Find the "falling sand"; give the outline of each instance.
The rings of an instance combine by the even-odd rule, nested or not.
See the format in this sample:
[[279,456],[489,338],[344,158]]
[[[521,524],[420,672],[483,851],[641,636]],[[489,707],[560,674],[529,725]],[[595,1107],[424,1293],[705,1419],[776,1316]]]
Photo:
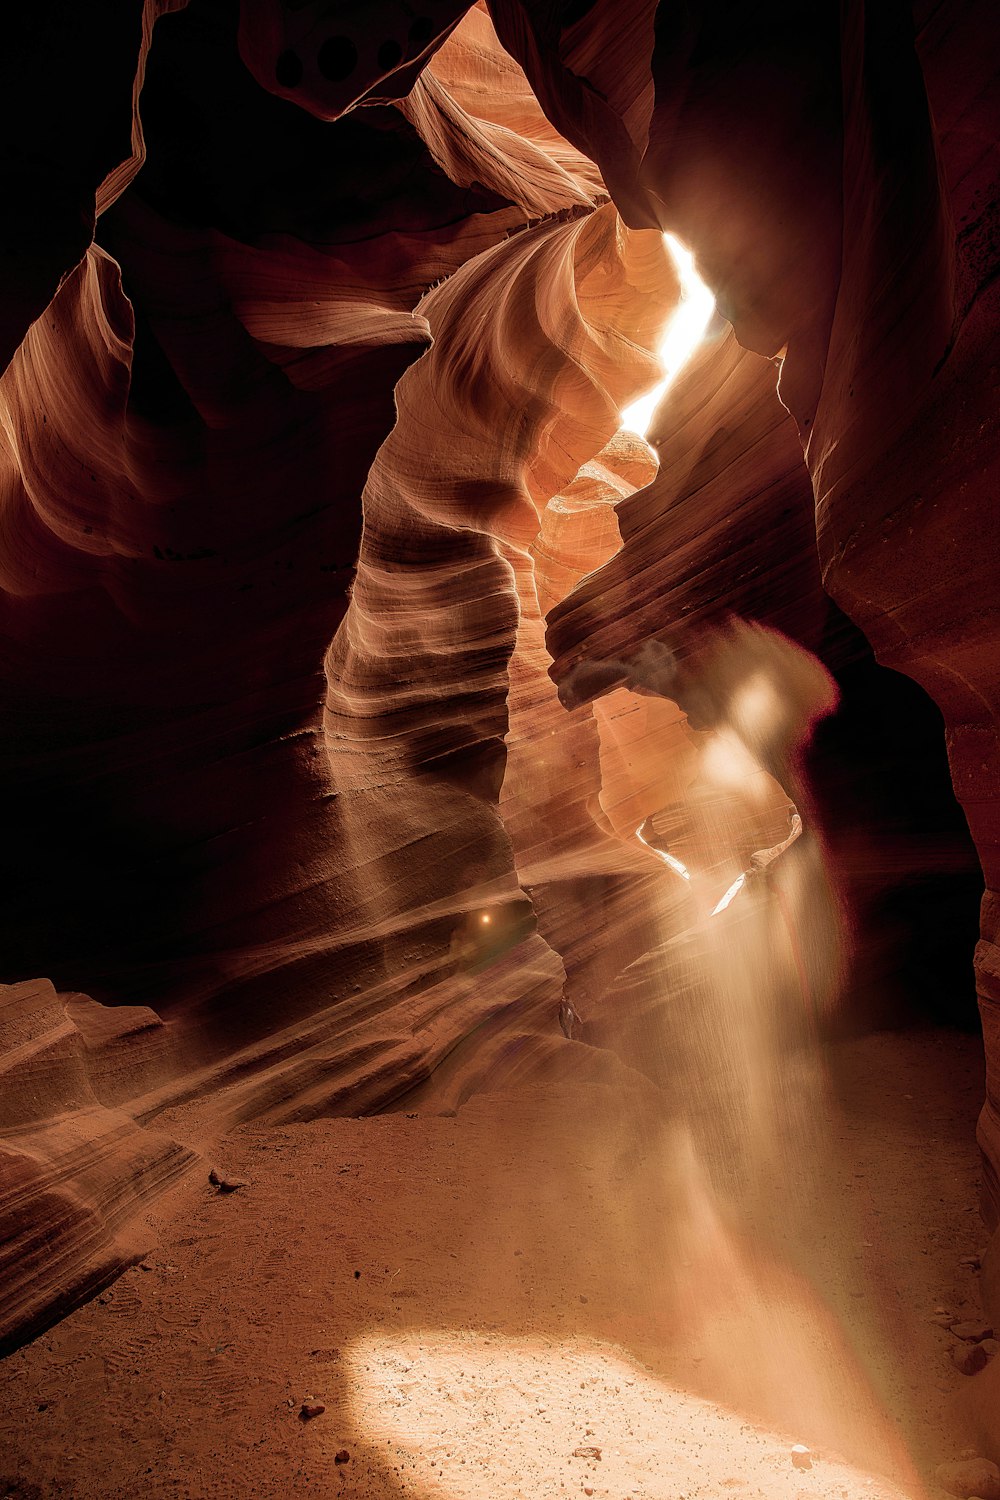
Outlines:
[[[821,1021],[838,971],[839,914],[828,896],[821,844],[802,823],[793,751],[828,689],[820,667],[772,634],[733,624],[719,639],[699,691],[716,695],[715,728],[691,734],[692,795],[641,825],[650,864],[677,895],[658,943],[617,977],[592,1015],[573,1012],[548,1060],[445,1109],[434,1078],[395,1114],[243,1126],[209,1146],[196,1101],[160,1118],[173,1136],[210,1150],[214,1178],[182,1186],[158,1208],[149,1258],[2,1367],[3,1478],[10,1496],[169,1497],[344,1495],[448,1500],[569,1494],[678,1500],[735,1494],[788,1500],[919,1500],[925,1476],[963,1447],[948,1401],[963,1379],[949,1357],[951,1319],[979,1314],[973,1260],[981,1249],[973,1123],[982,1089],[981,1044],[953,1033],[919,1032],[831,1042]],[[689,691],[674,656],[663,647],[631,668]],[[702,864],[656,858],[699,819]]]

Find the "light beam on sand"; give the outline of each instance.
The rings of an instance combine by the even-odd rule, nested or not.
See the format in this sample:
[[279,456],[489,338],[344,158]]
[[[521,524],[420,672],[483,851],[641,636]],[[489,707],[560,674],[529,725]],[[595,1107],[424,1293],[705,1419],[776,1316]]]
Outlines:
[[663,372],[660,383],[621,412],[621,427],[645,438],[656,409],[664,394],[702,340],[715,309],[715,302],[711,292],[695,271],[692,254],[672,234],[664,234],[664,240],[676,268],[681,288],[680,300],[666,327],[657,352]]
[[915,1493],[827,1454],[817,1460],[812,1475],[804,1476],[794,1464],[792,1438],[656,1378],[622,1348],[585,1338],[513,1338],[502,1332],[426,1329],[367,1334],[347,1351],[354,1422],[393,1477],[392,1493],[441,1500],[479,1500],[488,1495],[537,1497],[576,1493],[603,1495],[724,1495],[733,1490],[784,1500],[835,1494],[849,1500],[901,1500]]

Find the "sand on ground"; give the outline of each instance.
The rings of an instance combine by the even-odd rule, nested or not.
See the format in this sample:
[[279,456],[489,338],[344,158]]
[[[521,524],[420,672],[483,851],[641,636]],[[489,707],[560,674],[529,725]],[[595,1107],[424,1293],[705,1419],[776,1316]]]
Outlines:
[[[924,1031],[852,1039],[803,1064],[785,1124],[757,1153],[740,1152],[724,1136],[746,1124],[673,1118],[648,1090],[567,1080],[474,1097],[454,1116],[417,1111],[274,1127],[244,1126],[217,1143],[211,1161],[246,1185],[224,1195],[205,1180],[181,1186],[151,1217],[148,1259],[33,1343],[0,1363],[0,1496],[87,1499],[330,1496],[375,1500],[468,1500],[561,1495],[686,1500],[719,1495],[799,1500],[923,1495],[921,1478],[963,1446],[949,1411],[960,1376],[938,1310],[978,1316],[977,1271],[960,1263],[982,1249],[974,1123],[982,1092],[982,1044],[956,1032]],[[306,1421],[303,1403],[325,1408]]]

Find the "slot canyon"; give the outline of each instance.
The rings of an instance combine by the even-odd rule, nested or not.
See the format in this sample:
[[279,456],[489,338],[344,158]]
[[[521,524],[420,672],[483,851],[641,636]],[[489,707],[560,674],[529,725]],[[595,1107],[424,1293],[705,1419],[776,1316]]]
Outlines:
[[0,777],[5,880],[0,917],[0,1500],[342,1496],[381,1500],[763,1497],[767,1500],[1000,1500],[1000,12],[987,0],[300,0],[51,0],[5,17],[0,285]]

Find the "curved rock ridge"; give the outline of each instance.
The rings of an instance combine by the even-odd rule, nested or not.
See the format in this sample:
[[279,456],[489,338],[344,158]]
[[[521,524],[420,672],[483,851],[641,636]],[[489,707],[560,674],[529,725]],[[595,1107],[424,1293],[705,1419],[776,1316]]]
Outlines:
[[842,257],[835,307],[816,405],[798,395],[790,340],[780,391],[799,423],[816,498],[818,536],[824,586],[871,641],[880,662],[909,674],[929,692],[944,714],[953,779],[978,850],[987,887],[976,966],[987,1059],[987,1097],[978,1130],[985,1161],[983,1208],[991,1225],[1000,1215],[999,990],[993,977],[997,933],[996,802],[997,668],[997,551],[983,498],[995,487],[1000,441],[995,394],[996,208],[1000,187],[996,124],[1000,91],[996,14],[986,5],[918,7],[914,39],[908,14],[851,6],[841,28],[843,142]]
[[466,113],[478,122],[487,122],[541,148],[549,159],[563,167],[572,177],[585,180],[598,197],[608,192],[596,163],[562,136],[542,109],[522,68],[501,45],[484,5],[473,7],[435,55],[430,71]]
[[762,621],[813,648],[819,641],[826,610],[815,547],[813,498],[794,424],[776,397],[774,364],[740,347],[731,330],[723,330],[704,344],[665,396],[648,435],[660,458],[656,479],[617,506],[622,550],[579,584],[550,616],[549,639],[557,681],[580,658],[621,657],[643,640],[671,627],[677,648],[734,614]]
[[604,809],[610,780],[599,715],[589,703],[567,714],[548,673],[542,610],[621,546],[614,505],[655,475],[655,458],[645,441],[620,429],[604,448],[541,512],[539,530],[527,553],[509,549],[520,603],[517,643],[509,666],[507,757],[499,809],[513,849],[519,882],[531,897],[540,931],[560,956],[566,972],[560,1011],[564,1031],[575,1037],[575,1018],[603,993],[614,972],[631,956],[639,957],[655,939],[673,894],[660,866],[634,837],[637,823],[620,829]]
[[92,1002],[79,1005],[84,1025],[75,1024],[73,1010],[46,980],[0,987],[0,1066],[4,1082],[0,1110],[0,1349],[4,1354],[98,1291],[146,1253],[151,1239],[140,1218],[142,1206],[198,1164],[198,1155],[161,1132],[141,1128],[128,1111],[116,1107],[115,1095],[131,1095],[137,1081],[130,1070],[162,1066],[162,1021],[144,1007],[101,1012],[96,1026],[89,1023]]
[[[520,61],[543,108],[564,135],[596,162],[627,224],[668,230],[694,250],[700,271],[744,346],[770,357],[784,352],[784,397],[804,423],[810,419],[818,396],[840,275],[843,179],[842,31],[839,7],[824,3],[790,20],[778,7],[750,5],[736,16],[722,6],[672,7],[636,0],[622,6],[599,3],[561,14],[523,0],[494,0],[489,9],[503,45]],[[895,13],[884,30],[906,50],[904,17]],[[860,0],[843,28],[847,34],[863,24],[866,9]]]
[[518,638],[509,669],[507,755],[500,805],[505,827],[514,847],[519,879],[526,888],[597,875],[649,870],[649,862],[640,849],[617,840],[601,808],[602,782],[597,724],[589,704],[577,713],[566,714],[548,672],[549,658],[544,645],[544,609],[564,595],[575,581],[621,547],[614,504],[653,477],[656,471],[655,456],[644,441],[627,432],[616,431],[606,446],[542,509],[537,534],[525,553],[510,547],[506,554],[515,574],[519,603]]
[[[19,1243],[41,1217],[64,1248],[50,1270],[26,1254],[3,1315],[3,1337],[25,1336],[128,1262],[126,1224],[148,1194],[196,1159],[191,1148],[142,1144],[158,1119],[201,1149],[230,1121],[383,1109],[435,1073],[436,1098],[458,1101],[482,1078],[536,1069],[568,1045],[558,1031],[563,965],[535,927],[498,813],[509,666],[519,612],[511,565],[528,558],[540,511],[614,435],[619,407],[656,374],[651,350],[677,290],[658,235],[625,232],[594,171],[531,110],[523,81],[509,92],[517,111],[479,125],[431,79],[403,113],[382,108],[327,125],[254,88],[235,61],[232,7],[197,1],[156,25],[141,99],[141,167],[106,210],[94,245],[29,332],[2,380],[3,594],[4,831],[21,852],[20,880],[6,911],[4,972],[15,978],[42,971],[95,997],[50,1005],[70,1056],[85,1055],[78,1135],[93,1132],[92,1155],[79,1154],[60,1078],[31,1054],[10,1056],[13,1097],[36,1096],[31,1139],[64,1186],[52,1197],[45,1168],[22,1166],[6,1223]],[[359,750],[319,733],[323,654],[347,608],[362,525],[364,479],[398,412],[397,429],[371,474],[344,670],[331,654],[331,705],[342,702]],[[408,659],[413,701],[395,762],[393,729],[408,715],[393,620],[411,608],[425,657]],[[450,840],[468,851],[473,877],[437,865]],[[364,599],[407,578],[407,588],[368,620]],[[449,78],[460,83],[463,55],[482,69],[482,47],[450,57]],[[298,154],[314,174],[289,185],[284,166]],[[474,924],[484,903],[498,918],[487,942]],[[486,328],[481,355],[470,346],[466,323]],[[339,178],[318,169],[345,152]],[[420,380],[394,389],[411,362]]]
[[[413,738],[405,762],[430,797],[415,815],[485,838],[482,895],[511,917],[486,947],[462,929],[469,892],[396,891],[412,863],[404,839],[380,852],[368,800],[350,806],[345,759],[328,769],[318,732],[322,655],[345,609],[361,530],[360,489],[396,414],[393,387],[431,339],[423,293],[479,257],[440,333],[453,349],[424,374],[424,401],[463,404],[462,334],[453,326],[475,301],[498,324],[493,369],[479,377],[487,406],[474,422],[483,476],[507,465],[511,487],[567,482],[614,432],[618,405],[652,374],[651,344],[676,292],[657,236],[627,236],[610,208],[586,221],[603,189],[595,169],[549,129],[509,59],[503,69],[517,113],[478,122],[429,77],[407,108],[324,125],[252,89],[234,64],[231,7],[196,4],[156,24],[131,160],[108,185],[99,237],[28,334],[3,378],[3,593],[4,829],[23,854],[3,948],[7,975],[46,971],[62,986],[84,983],[97,999],[61,1003],[44,983],[56,1047],[73,1063],[55,1072],[10,1049],[10,1101],[31,1097],[30,1127],[16,1120],[16,1195],[2,1206],[12,1245],[43,1220],[52,1266],[25,1252],[3,1313],[3,1337],[23,1337],[127,1263],[129,1215],[196,1157],[159,1139],[151,1122],[184,1106],[186,1138],[202,1144],[226,1121],[380,1109],[425,1078],[456,1041],[475,1030],[489,1071],[491,1027],[498,1033],[520,1001],[526,1038],[556,1028],[563,969],[534,927],[496,811],[516,602],[481,477],[457,474],[465,540],[484,528],[445,640],[470,695],[492,700],[498,773],[447,765],[444,726]],[[314,168],[348,150],[342,181],[296,196],[270,168],[304,150]],[[234,139],[260,150],[256,198],[213,192]],[[427,486],[440,491],[456,476],[448,444],[430,453],[420,427],[395,447],[418,446]],[[475,640],[474,616],[502,605],[492,667]],[[408,522],[389,513],[384,538],[400,568],[409,552]],[[482,45],[451,55],[447,77],[460,88],[464,57],[484,83]],[[496,460],[502,397],[516,413],[511,453]],[[471,1061],[440,1084],[459,1098],[475,1083]],[[170,133],[180,110],[195,114],[196,132],[178,142]],[[375,742],[367,775],[383,779],[385,744]],[[442,703],[436,657],[426,691]],[[35,990],[13,989],[13,1012]],[[62,1122],[77,1093],[76,1125]],[[460,548],[446,566],[463,574]],[[538,329],[522,349],[522,323]]]
[[276,0],[240,0],[239,55],[259,84],[325,120],[334,120],[361,104],[406,98],[423,69],[468,11],[472,0],[422,0],[418,9],[389,0],[367,0],[363,6],[352,0],[309,0],[291,7]]
[[[2,248],[0,424],[0,814],[19,874],[4,920],[5,1028],[4,1234],[15,1246],[0,1339],[25,1337],[128,1262],[136,1213],[226,1124],[391,1108],[404,1096],[454,1108],[481,1084],[613,1067],[609,1050],[658,1079],[707,1077],[720,1034],[748,1066],[718,1079],[709,1151],[725,1118],[766,1134],[772,1104],[752,1087],[782,1037],[811,1036],[841,971],[840,932],[802,762],[811,728],[833,706],[830,592],[888,662],[922,682],[946,714],[952,763],[989,883],[978,962],[989,1070],[981,1131],[989,1212],[1000,1212],[996,551],[989,500],[996,472],[996,17],[984,2],[917,6],[916,35],[906,6],[825,3],[789,20],[780,7],[658,6],[651,0],[394,4],[122,0],[90,25],[73,6],[27,26],[8,92],[7,196],[25,223]],[[662,404],[651,450],[618,432],[620,409],[657,375],[653,349],[678,291],[661,230],[688,243],[728,322]],[[740,962],[767,980],[737,1026]]]
[[[519,69],[503,66],[498,46],[484,57],[481,51],[464,45],[464,24],[442,51],[441,60],[425,70],[399,108],[427,146],[434,161],[454,184],[469,189],[485,184],[535,217],[591,206],[598,200],[606,201],[607,193],[596,169],[550,129],[539,129],[539,112],[535,101],[519,95],[515,84],[524,82]],[[446,80],[456,74],[459,80],[467,69],[480,73],[486,68],[506,79],[512,72],[515,86],[505,100],[509,108],[494,111],[501,119],[473,115],[452,93]],[[458,94],[468,97],[472,108],[483,106],[474,90],[462,90],[459,82]],[[455,63],[450,59],[453,51],[460,55]]]
[[[780,396],[796,420],[812,481],[824,587],[871,640],[880,662],[913,676],[933,697],[945,716],[953,776],[982,860],[988,889],[977,966],[988,1061],[987,1098],[979,1129],[987,1167],[984,1208],[992,1223],[1000,1212],[1000,1088],[997,1083],[998,1041],[996,815],[996,558],[986,497],[996,476],[998,441],[995,392],[997,140],[997,17],[983,5],[876,8],[858,3],[841,11],[822,6],[794,31],[748,10],[741,26],[707,8],[696,17],[661,7],[651,70],[656,90],[645,152],[635,178],[635,140],[593,130],[587,144],[632,222],[658,221],[685,241],[742,344],[781,361]],[[603,656],[602,638],[615,635],[622,567],[610,564],[606,610],[594,585],[554,617],[553,650],[566,654],[593,636],[593,656]],[[576,144],[584,138],[563,120],[573,95],[558,66],[532,57],[527,70],[545,106]],[[696,592],[702,564],[695,547],[683,567]],[[579,24],[599,33],[603,19],[595,6]],[[515,53],[514,29],[500,30]],[[728,571],[720,597],[734,592]],[[647,626],[660,616],[651,599]],[[710,611],[713,588],[701,591]]]
[[[916,56],[891,119],[877,95],[860,114],[848,164],[860,187],[845,201],[845,238],[856,248],[845,273],[823,394],[807,456],[814,480],[824,585],[871,640],[880,661],[910,675],[928,691],[944,714],[953,779],[980,857],[986,886],[976,967],[987,1060],[986,1100],[978,1131],[985,1158],[984,1207],[991,1225],[1000,1217],[1000,992],[995,979],[1000,877],[997,861],[997,714],[1000,701],[995,600],[999,584],[994,512],[982,499],[995,489],[1000,459],[1000,422],[997,415],[995,343],[998,318],[996,220],[1000,167],[995,124],[1000,98],[996,16],[988,6],[920,8]],[[901,105],[912,128],[901,129]],[[883,52],[880,66],[896,66]]]
[[[383,151],[387,135],[415,157],[395,215],[406,227],[372,235],[366,204],[353,228],[329,186],[322,221],[299,203],[302,224],[276,232],[286,207],[263,189],[252,219],[273,218],[275,231],[251,244],[212,225],[174,222],[166,214],[164,103],[186,98],[182,58],[197,79],[204,47],[225,104],[225,34],[203,4],[159,24],[167,62],[150,64],[145,97],[147,160],[139,178],[101,223],[125,275],[95,246],[30,334],[4,380],[6,480],[3,619],[11,649],[6,667],[8,828],[45,827],[48,847],[32,842],[6,952],[7,973],[47,970],[68,986],[84,975],[101,998],[132,999],[138,979],[144,998],[188,1006],[233,978],[241,952],[268,940],[259,920],[287,876],[279,849],[323,846],[324,835],[293,832],[294,806],[311,818],[316,800],[310,748],[322,656],[342,613],[361,528],[360,494],[370,461],[394,418],[392,390],[402,369],[426,347],[430,330],[414,306],[429,286],[536,214],[540,178],[530,205],[503,203],[487,214],[461,191],[445,178],[409,125],[353,128],[349,143]],[[295,145],[298,113],[263,94],[264,105],[233,82],[245,133]],[[211,117],[204,126],[208,143],[186,177],[216,175],[235,148],[236,124]],[[552,210],[590,207],[587,188],[568,203],[562,165],[551,172]],[[336,149],[340,126],[306,122],[313,153]],[[53,906],[76,912],[55,952],[46,913]],[[255,779],[229,778],[224,765],[233,753],[260,765]],[[188,956],[178,938],[187,919],[202,931]],[[388,157],[385,220],[391,218],[397,167]],[[227,926],[248,908],[254,936]],[[417,205],[420,176],[437,187]],[[479,175],[500,166],[494,146]],[[302,241],[311,226],[322,243]]]
[[133,148],[135,80],[143,65],[148,30],[162,7],[154,0],[116,0],[96,14],[66,1],[44,10],[33,9],[12,20],[2,63],[3,158],[2,175],[4,200],[9,217],[0,252],[0,370],[5,369],[31,323],[45,311],[63,276],[81,261],[93,237],[97,198],[105,182],[130,158]]
[[[536,931],[498,803],[507,758],[509,665],[533,590],[531,547],[539,531],[539,511],[613,438],[621,404],[656,373],[651,350],[675,294],[660,236],[625,231],[612,207],[572,224],[543,224],[472,261],[419,304],[434,334],[430,351],[397,386],[398,423],[375,460],[364,495],[365,525],[351,605],[327,656],[326,740],[344,847],[357,863],[354,923],[384,937],[373,978],[419,960],[431,1013],[420,1026],[429,1053],[451,1051],[451,1068],[432,1081],[437,1097],[446,1083],[463,1097],[481,1076],[504,1077],[495,1050],[518,1056],[560,1041],[554,1025],[562,996],[563,964]],[[537,682],[542,672],[522,659],[513,670]],[[492,985],[503,952],[504,984],[494,997]],[[545,983],[527,985],[519,975],[537,970]],[[469,326],[478,329],[474,350],[465,339]]]
[[97,190],[95,197],[95,210],[98,218],[107,211],[135,178],[147,157],[140,108],[140,99],[145,81],[146,69],[156,23],[163,17],[185,8],[190,0],[143,0],[141,15],[141,38],[132,80],[132,110],[131,151],[124,161],[115,163]]
[[[622,548],[585,575],[550,612],[549,642],[561,699],[575,718],[592,706],[600,743],[599,811],[622,847],[661,861],[643,902],[642,944],[619,950],[620,967],[592,964],[573,991],[572,1036],[610,1051],[685,1102],[705,1162],[744,1171],[790,1112],[809,1117],[808,1086],[799,1086],[794,1058],[828,1020],[838,997],[845,956],[842,914],[829,883],[801,759],[815,724],[834,707],[837,691],[809,647],[823,643],[826,609],[813,547],[812,495],[793,423],[776,398],[772,363],[741,349],[728,331],[708,342],[666,396],[651,428],[661,465],[649,484],[614,501]],[[613,906],[601,918],[620,923]]]
[[648,142],[654,91],[652,64],[656,0],[624,0],[558,9],[519,0],[490,0],[489,13],[501,44],[520,64],[547,117],[568,141],[596,164],[626,222],[633,227],[655,227],[660,222],[655,208],[639,180],[640,167]]
[[[811,805],[798,760],[814,723],[834,706],[835,694],[811,653],[821,646],[827,611],[814,546],[812,495],[794,424],[776,397],[772,363],[741,348],[728,329],[706,342],[663,399],[649,434],[661,460],[655,479],[615,505],[622,549],[580,581],[549,614],[548,644],[562,701],[572,708],[594,699],[602,730],[602,807],[623,837],[666,808],[698,807],[696,760],[691,748],[701,733],[736,733],[756,760],[805,809]],[[705,859],[704,834],[684,836],[681,862]]]

